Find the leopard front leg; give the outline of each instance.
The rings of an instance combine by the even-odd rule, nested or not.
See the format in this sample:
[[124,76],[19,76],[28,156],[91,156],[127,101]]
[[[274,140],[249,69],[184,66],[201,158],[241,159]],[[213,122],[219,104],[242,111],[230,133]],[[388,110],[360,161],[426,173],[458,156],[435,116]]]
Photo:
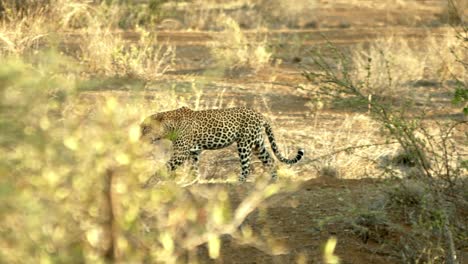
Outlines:
[[200,176],[199,169],[199,162],[201,151],[202,151],[200,147],[198,146],[193,147],[195,148],[190,149],[190,154],[192,162],[192,164],[191,169],[194,174],[197,181],[198,181]]
[[176,170],[179,166],[183,164],[183,162],[190,158],[190,153],[187,151],[178,151],[174,153],[166,164],[168,171],[172,171]]
[[[178,150],[176,149],[172,155],[170,159],[166,164],[166,167],[168,172],[172,172],[178,168],[183,162],[190,158],[190,152],[187,150]],[[143,186],[143,188],[147,188],[152,186],[160,182],[160,176],[155,173],[147,180]]]

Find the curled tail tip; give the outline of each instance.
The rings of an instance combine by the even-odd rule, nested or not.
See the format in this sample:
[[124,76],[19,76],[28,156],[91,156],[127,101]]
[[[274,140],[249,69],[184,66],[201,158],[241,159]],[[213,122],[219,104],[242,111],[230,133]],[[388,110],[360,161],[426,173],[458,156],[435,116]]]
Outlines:
[[301,149],[298,149],[298,154],[297,154],[299,157],[299,159],[303,158],[301,157],[304,156],[305,152],[303,148],[299,148]]
[[301,160],[305,153],[304,149],[303,148],[299,148],[301,149],[298,149],[297,158],[296,157],[297,161]]

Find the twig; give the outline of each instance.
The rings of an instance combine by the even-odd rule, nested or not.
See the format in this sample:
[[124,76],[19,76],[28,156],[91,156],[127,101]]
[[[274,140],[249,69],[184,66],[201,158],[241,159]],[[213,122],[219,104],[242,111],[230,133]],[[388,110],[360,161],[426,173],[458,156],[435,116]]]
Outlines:
[[348,151],[356,149],[365,148],[369,147],[385,145],[397,144],[400,142],[385,142],[387,143],[368,144],[362,145],[352,146],[337,150],[327,154],[323,155],[322,155],[311,160],[310,161],[310,162],[314,162],[321,159],[331,156],[332,156],[339,153]]
[[114,171],[113,169],[108,169],[106,172],[106,180],[104,188],[105,201],[107,209],[108,214],[106,223],[106,227],[108,230],[110,244],[106,251],[105,256],[106,260],[108,260],[111,264],[117,260],[116,251],[117,249],[115,244],[116,242],[116,227],[114,209],[114,202],[112,190]]
[[257,190],[244,199],[235,211],[234,216],[231,222],[221,227],[206,233],[202,235],[188,238],[183,244],[184,248],[189,250],[193,249],[198,246],[208,242],[212,236],[231,235],[237,230],[244,221],[248,215],[256,209],[260,203],[264,201],[268,196],[264,191],[267,186],[269,186],[269,182],[265,182],[257,187]]

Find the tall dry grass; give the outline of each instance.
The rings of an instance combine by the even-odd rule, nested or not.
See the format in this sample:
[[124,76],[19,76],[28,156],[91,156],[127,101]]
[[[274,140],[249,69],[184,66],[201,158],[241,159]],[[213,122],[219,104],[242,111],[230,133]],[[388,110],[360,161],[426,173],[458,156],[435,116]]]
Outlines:
[[262,39],[248,38],[240,28],[238,24],[235,20],[228,16],[222,15],[218,20],[219,25],[223,28],[222,32],[215,35],[215,39],[211,45],[211,53],[216,62],[217,66],[221,68],[228,69],[245,68],[253,70],[255,72],[265,67],[269,62],[272,54],[268,51],[266,39]]
[[321,3],[317,0],[296,0],[293,4],[289,1],[285,0],[262,0],[260,1],[252,1],[255,5],[255,9],[259,10],[259,14],[264,22],[274,28],[290,27],[295,28],[302,26],[305,23],[309,23],[309,19],[316,13],[316,9],[320,7]]
[[22,55],[28,52],[33,52],[45,47],[46,48],[61,42],[68,37],[64,34],[69,30],[78,26],[86,26],[88,22],[94,17],[93,9],[89,2],[77,1],[54,0],[52,1],[26,1],[19,3],[8,1],[4,1],[2,16],[0,20],[0,56],[13,55]]
[[62,44],[77,42],[79,48],[68,53],[80,61],[81,68],[86,74],[125,77],[134,77],[144,79],[157,79],[172,67],[175,54],[175,47],[163,45],[157,42],[156,35],[138,26],[135,30],[139,37],[135,42],[125,40],[122,36],[118,26],[121,13],[118,6],[102,4],[96,5],[91,2],[55,0],[39,9],[30,9],[27,16],[12,12],[7,12],[8,17],[1,20],[0,29],[0,56],[7,56],[14,55],[21,56],[27,53],[34,53],[43,48],[56,49]]
[[80,37],[80,60],[86,67],[86,71],[91,74],[101,74],[109,76],[127,77],[131,77],[149,80],[153,80],[161,76],[174,65],[175,48],[171,46],[164,46],[158,43],[155,34],[149,32],[141,28],[137,28],[136,32],[139,34],[138,40],[134,42],[125,41],[119,33],[97,22],[93,26],[87,27]]
[[[320,125],[314,129],[315,133],[309,137],[311,137],[312,146],[310,147],[314,154],[311,158],[324,157],[312,163],[311,163],[316,171],[318,176],[325,177],[331,177],[349,179],[356,179],[369,177],[374,178],[382,177],[384,171],[379,162],[385,157],[392,156],[397,150],[399,146],[392,144],[386,144],[385,139],[380,136],[380,128],[377,123],[368,116],[364,114],[355,114],[344,117],[341,117],[334,122],[338,122],[332,132],[328,126]],[[318,112],[318,119],[329,118],[327,114]]]
[[353,49],[351,61],[353,69],[352,75],[355,79],[367,83],[365,92],[382,96],[394,96],[411,93],[411,86],[416,85],[420,81],[428,81],[437,84],[443,84],[447,81],[458,79],[467,81],[468,74],[467,69],[457,62],[457,59],[467,60],[468,56],[460,44],[461,40],[456,36],[456,32],[452,29],[447,29],[443,34],[439,35],[428,34],[425,38],[415,41],[410,40],[396,36],[376,40],[371,42],[369,45],[363,44],[358,45]]
[[40,46],[45,44],[48,38],[53,31],[49,25],[49,22],[45,13],[40,9],[37,13],[31,14],[25,17],[20,16],[17,14],[10,14],[4,20],[0,20],[0,56],[15,55],[21,55],[31,51],[38,50]]

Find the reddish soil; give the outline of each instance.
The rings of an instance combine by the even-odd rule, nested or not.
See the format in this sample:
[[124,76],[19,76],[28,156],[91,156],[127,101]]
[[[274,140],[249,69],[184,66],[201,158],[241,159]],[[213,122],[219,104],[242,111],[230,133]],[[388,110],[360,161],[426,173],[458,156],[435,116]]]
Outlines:
[[[206,248],[201,246],[199,253],[203,263],[296,263],[299,259],[306,260],[302,263],[321,263],[324,245],[330,237],[336,237],[338,242],[335,252],[341,259],[343,263],[393,263],[397,260],[371,238],[364,239],[352,226],[353,221],[357,221],[355,211],[367,207],[371,201],[381,194],[379,181],[372,179],[344,180],[319,178],[306,181],[301,184],[297,191],[291,193],[275,196],[264,205],[250,215],[241,227],[250,226],[257,235],[261,236],[268,232],[273,239],[272,245],[281,248],[280,252],[273,256],[271,252],[264,252],[261,246],[245,245],[239,244],[229,236],[224,236],[222,242],[221,257],[215,261],[209,259]],[[228,188],[235,208],[250,187],[246,185],[239,185]]]

